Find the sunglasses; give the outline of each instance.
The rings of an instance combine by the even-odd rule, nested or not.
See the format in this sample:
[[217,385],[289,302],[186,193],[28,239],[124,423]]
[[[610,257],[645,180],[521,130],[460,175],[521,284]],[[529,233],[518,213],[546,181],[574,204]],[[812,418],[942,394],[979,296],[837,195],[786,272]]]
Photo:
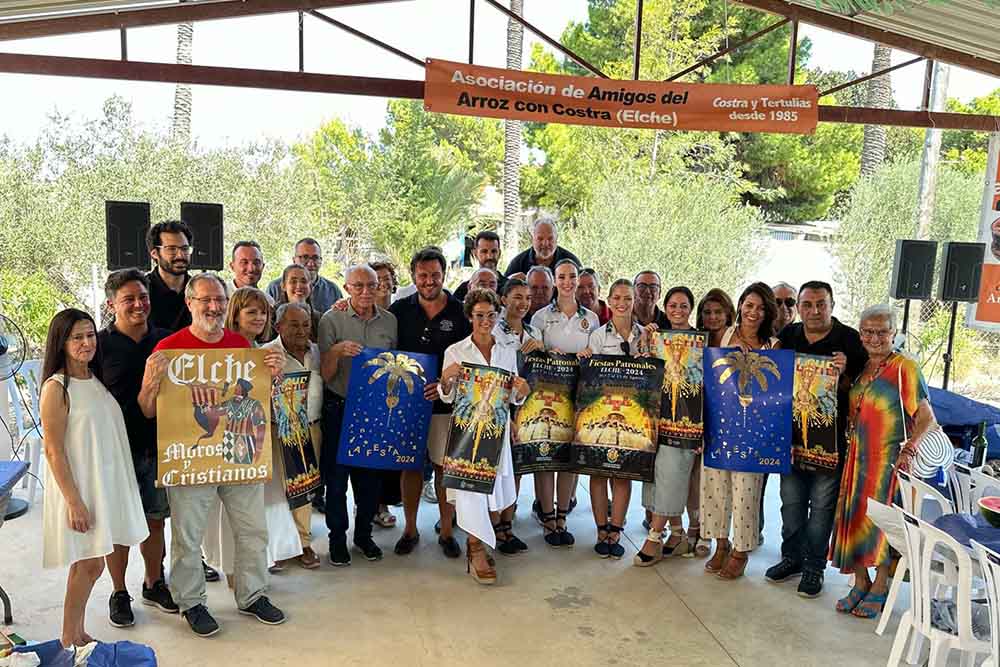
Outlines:
[[790,298],[777,299],[777,304],[786,306],[788,308],[794,308],[797,302],[795,298],[788,297]]

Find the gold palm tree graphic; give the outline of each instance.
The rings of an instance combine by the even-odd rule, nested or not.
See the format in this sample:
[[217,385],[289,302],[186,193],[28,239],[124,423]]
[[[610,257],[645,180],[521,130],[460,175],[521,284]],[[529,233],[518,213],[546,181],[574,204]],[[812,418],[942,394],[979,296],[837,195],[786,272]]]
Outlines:
[[376,367],[375,371],[368,380],[368,384],[373,384],[383,376],[387,376],[386,397],[385,402],[389,410],[387,418],[386,429],[390,425],[393,410],[399,404],[399,384],[401,380],[410,395],[414,389],[414,377],[426,382],[422,365],[416,360],[401,353],[383,352],[363,365]]
[[743,426],[746,426],[746,409],[752,402],[752,388],[755,380],[762,390],[766,391],[768,387],[765,371],[771,373],[778,381],[782,378],[774,361],[763,355],[753,352],[745,352],[738,350],[729,353],[712,364],[713,368],[718,367],[725,367],[719,377],[719,384],[723,384],[735,373],[737,377],[738,398],[743,410]]

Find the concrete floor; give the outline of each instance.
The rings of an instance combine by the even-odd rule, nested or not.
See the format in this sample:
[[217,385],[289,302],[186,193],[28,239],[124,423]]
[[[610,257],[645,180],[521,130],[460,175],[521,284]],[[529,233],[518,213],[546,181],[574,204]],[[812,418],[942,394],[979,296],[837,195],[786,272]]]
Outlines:
[[[325,562],[321,569],[310,572],[294,566],[273,577],[269,597],[287,613],[288,623],[271,628],[239,614],[224,583],[208,584],[209,606],[224,630],[208,640],[195,637],[182,620],[134,602],[136,626],[117,630],[106,622],[111,583],[106,573],[98,583],[88,606],[88,632],[103,641],[129,640],[153,646],[162,665],[294,666],[349,665],[642,665],[884,665],[897,623],[893,622],[885,638],[874,635],[875,623],[837,614],[832,606],[848,590],[847,579],[828,568],[823,596],[810,601],[795,595],[796,581],[775,585],[762,578],[765,569],[778,560],[780,541],[778,483],[768,484],[766,543],[751,557],[746,578],[728,583],[703,573],[703,559],[669,559],[652,568],[634,568],[630,560],[644,537],[638,484],[634,488],[626,532],[628,553],[622,561],[601,560],[592,550],[593,526],[585,483],[578,489],[579,506],[569,519],[578,544],[573,550],[548,549],[530,515],[531,483],[522,490],[516,533],[529,544],[530,552],[511,559],[497,555],[500,583],[493,587],[478,586],[465,572],[465,562],[442,557],[433,530],[437,508],[422,502],[420,524],[423,542],[412,556],[398,557],[391,550],[402,529],[376,529],[375,538],[387,554],[382,562],[370,563],[356,555],[350,568],[332,568],[326,561],[326,539],[314,541]],[[28,639],[58,638],[66,570],[41,570],[41,506],[36,504],[27,515],[0,527],[0,581],[13,599],[15,622],[11,629]],[[133,597],[139,598],[142,562],[134,549],[128,579]],[[314,514],[314,535],[326,537],[323,516]]]

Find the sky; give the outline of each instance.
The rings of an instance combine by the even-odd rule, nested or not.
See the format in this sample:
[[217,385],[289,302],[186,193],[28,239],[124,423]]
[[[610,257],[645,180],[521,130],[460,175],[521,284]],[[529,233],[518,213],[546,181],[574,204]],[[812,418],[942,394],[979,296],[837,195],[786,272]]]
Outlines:
[[[384,125],[385,98],[204,86],[194,86],[192,135],[200,148],[213,148],[271,139],[291,142],[304,137],[326,120],[337,117],[373,133]],[[0,132],[17,142],[31,142],[54,110],[84,118],[98,118],[103,101],[117,94],[131,102],[136,120],[150,129],[165,129],[169,123],[175,87],[171,84],[134,82],[0,73]],[[368,7],[352,7],[325,11],[330,15],[420,58],[431,57],[463,61],[467,58],[468,4],[462,0],[413,0]],[[196,23],[194,42],[194,64],[297,71],[297,15],[285,14]],[[306,70],[314,72],[423,79],[423,69],[307,15],[305,28]],[[0,49],[8,52],[118,59],[120,39],[116,31],[7,42]],[[804,25],[799,32],[814,42],[809,66],[865,72],[870,68],[872,46],[869,42]],[[484,2],[477,3],[475,63],[502,67],[505,62],[506,17]],[[569,20],[586,20],[586,0],[525,0],[525,18],[557,39]],[[173,25],[128,31],[129,58],[136,60],[173,63],[176,29]],[[919,63],[891,73],[895,97],[901,108],[916,108],[920,101],[924,67]],[[965,100],[988,93],[1000,86],[1000,80],[952,67],[949,95]],[[536,38],[525,30],[525,61]],[[913,56],[900,51],[893,51],[893,64]]]

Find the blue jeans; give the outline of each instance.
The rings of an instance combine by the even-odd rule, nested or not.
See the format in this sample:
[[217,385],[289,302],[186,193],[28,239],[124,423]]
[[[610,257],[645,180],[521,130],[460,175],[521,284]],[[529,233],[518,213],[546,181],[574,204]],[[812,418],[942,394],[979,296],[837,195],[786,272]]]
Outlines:
[[804,569],[821,572],[826,568],[829,542],[833,526],[840,484],[840,474],[803,471],[794,467],[790,473],[781,476],[782,556],[801,563]]
[[371,539],[372,521],[376,512],[380,485],[379,474],[376,470],[342,465],[336,462],[345,403],[344,399],[329,391],[324,391],[323,420],[322,476],[326,485],[326,523],[329,530],[329,543],[344,543],[349,526],[347,507],[347,489],[349,480],[353,491],[356,508],[354,532],[354,544],[363,545]]

